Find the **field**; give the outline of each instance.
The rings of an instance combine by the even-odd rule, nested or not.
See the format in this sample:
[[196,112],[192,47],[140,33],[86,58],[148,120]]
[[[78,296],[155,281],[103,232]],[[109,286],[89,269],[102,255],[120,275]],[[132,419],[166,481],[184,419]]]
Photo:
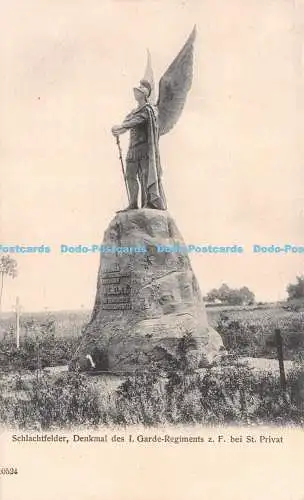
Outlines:
[[294,359],[298,354],[304,350],[304,303],[297,301],[292,303],[282,303],[243,307],[229,307],[225,306],[215,307],[209,307],[207,310],[210,324],[221,334],[226,348],[234,351],[241,355],[247,356],[273,358],[277,356],[275,338],[275,330],[279,329],[281,333],[283,341],[284,355],[285,359]]
[[227,316],[230,321],[240,321],[243,325],[252,326],[262,329],[266,334],[272,332],[274,328],[279,328],[283,330],[291,330],[295,332],[299,331],[304,332],[304,300],[285,303],[273,303],[261,305],[243,306],[207,306],[207,312],[210,324],[215,328],[221,316]]
[[[77,337],[81,335],[82,329],[90,319],[91,312],[86,310],[81,310],[77,311],[65,311],[43,312],[25,313],[20,316],[20,334],[22,339],[27,333],[27,327],[29,331],[31,322],[44,323],[49,322],[53,322],[55,330],[54,334],[58,337]],[[0,341],[6,335],[15,330],[15,322],[16,322],[14,313],[2,313],[0,317]]]
[[[207,306],[207,313],[210,325],[220,333],[223,339],[226,349],[236,351],[243,356],[264,357],[272,358],[276,356],[276,351],[274,341],[274,335],[275,329],[279,328],[282,333],[286,359],[292,359],[299,351],[304,349],[304,301],[294,301],[290,303],[277,303],[247,306]],[[39,324],[42,330],[51,333],[57,338],[71,338],[75,339],[80,337],[86,324],[90,319],[91,312],[86,310],[78,311],[65,311],[25,313],[20,317],[20,334],[21,342],[25,337],[39,334]],[[15,331],[15,316],[11,313],[2,313],[0,317],[0,341],[6,338],[14,339]]]
[[[90,311],[66,311],[43,313],[23,314],[20,319],[20,350],[15,347],[15,317],[11,314],[1,314],[0,323],[0,423],[29,430],[36,430],[86,426],[143,424],[151,425],[200,423],[204,425],[233,424],[257,425],[262,424],[303,425],[304,395],[304,305],[283,303],[244,307],[207,307],[209,322],[221,335],[228,354],[219,365],[194,372],[182,363],[163,372],[151,367],[133,377],[116,378],[111,375],[89,377],[79,373],[67,372],[66,367],[75,349],[86,324],[90,318]],[[283,341],[286,376],[286,390],[282,391],[278,367],[277,356],[274,334],[276,328],[280,329]]]
[[297,364],[287,372],[286,392],[281,390],[278,374],[267,370],[253,370],[248,365],[230,360],[229,364],[202,370],[196,373],[181,369],[169,370],[166,375],[151,369],[132,377],[116,379],[110,376],[89,377],[78,373],[42,373],[39,377],[16,373],[0,377],[0,424],[29,431],[40,431],[82,428],[92,429],[104,426],[125,426],[139,424],[146,426],[180,425],[199,424],[207,426],[222,425],[274,425],[302,426],[304,422],[304,396],[303,392],[304,364]]
[[[245,325],[253,325],[262,328],[267,332],[271,332],[274,328],[278,327],[283,329],[290,328],[296,331],[300,331],[304,332],[304,300],[290,303],[271,303],[262,305],[244,306],[207,306],[207,313],[210,324],[215,328],[221,316],[225,315],[231,320],[241,321]],[[55,322],[56,336],[80,336],[82,329],[89,320],[92,312],[88,310],[80,310],[66,311],[62,311],[24,313],[21,317],[21,334],[24,333],[24,324],[32,320],[40,322],[51,320]],[[5,313],[0,314],[0,338],[14,326],[15,322],[15,317],[14,313]]]

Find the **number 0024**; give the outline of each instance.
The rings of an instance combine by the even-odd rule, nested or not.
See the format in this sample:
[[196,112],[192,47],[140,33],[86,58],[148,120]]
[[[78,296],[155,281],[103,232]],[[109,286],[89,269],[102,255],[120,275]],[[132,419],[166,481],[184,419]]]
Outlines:
[[0,467],[0,475],[9,475],[18,474],[18,469],[13,467]]

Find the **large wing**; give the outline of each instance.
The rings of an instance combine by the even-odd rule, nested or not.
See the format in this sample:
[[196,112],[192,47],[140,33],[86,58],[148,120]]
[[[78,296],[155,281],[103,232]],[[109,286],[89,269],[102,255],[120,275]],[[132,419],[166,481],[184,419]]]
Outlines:
[[149,81],[149,82],[151,86],[151,93],[149,97],[149,101],[153,104],[155,104],[156,100],[155,93],[155,86],[154,77],[151,60],[151,55],[149,50],[147,48],[147,60],[145,72],[144,77],[145,80]]
[[183,110],[187,94],[192,84],[193,70],[193,46],[196,34],[196,28],[195,26],[188,39],[183,47],[162,77],[159,83],[159,94],[157,103],[159,114],[159,127],[160,135],[164,135],[171,130],[178,120]]

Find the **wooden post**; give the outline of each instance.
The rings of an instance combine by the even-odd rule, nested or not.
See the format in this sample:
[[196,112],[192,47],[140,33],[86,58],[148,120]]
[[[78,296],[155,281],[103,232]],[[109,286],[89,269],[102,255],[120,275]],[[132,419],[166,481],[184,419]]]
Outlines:
[[284,365],[283,348],[282,338],[280,329],[276,328],[278,329],[275,329],[275,337],[277,349],[278,359],[279,363],[280,377],[280,381],[283,393],[286,396],[287,385],[286,380]]
[[16,297],[15,313],[16,315],[16,346],[18,350],[20,347],[20,304],[19,297]]

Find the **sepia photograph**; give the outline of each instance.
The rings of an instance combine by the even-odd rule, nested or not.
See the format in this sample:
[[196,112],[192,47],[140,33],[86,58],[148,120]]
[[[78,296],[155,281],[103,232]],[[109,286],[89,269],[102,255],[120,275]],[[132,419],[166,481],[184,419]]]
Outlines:
[[[114,0],[88,1],[14,0],[0,5],[1,120],[0,126],[0,419],[2,456],[0,464],[0,496],[5,500],[20,499],[18,453],[24,467],[39,445],[44,465],[56,463],[56,446],[61,461],[73,456],[73,447],[93,446],[90,464],[102,446],[113,447],[103,475],[118,452],[116,446],[128,447],[130,460],[140,460],[134,447],[148,447],[157,457],[161,446],[190,458],[190,447],[218,450],[219,460],[232,462],[234,456],[242,471],[247,450],[254,449],[256,465],[263,447],[276,458],[266,462],[278,480],[248,492],[248,483],[231,483],[226,490],[209,488],[207,497],[190,487],[187,498],[300,500],[297,469],[282,476],[293,450],[285,441],[303,438],[304,410],[304,228],[303,164],[304,54],[304,3],[290,0],[208,0],[202,1]],[[162,492],[157,488],[142,494],[110,488],[103,498],[93,484],[90,493],[80,487],[73,499],[182,499],[188,490]],[[70,498],[57,490],[60,483],[42,496],[41,484],[30,500]],[[288,494],[283,494],[282,480],[289,484]],[[84,456],[75,451],[77,468]]]

